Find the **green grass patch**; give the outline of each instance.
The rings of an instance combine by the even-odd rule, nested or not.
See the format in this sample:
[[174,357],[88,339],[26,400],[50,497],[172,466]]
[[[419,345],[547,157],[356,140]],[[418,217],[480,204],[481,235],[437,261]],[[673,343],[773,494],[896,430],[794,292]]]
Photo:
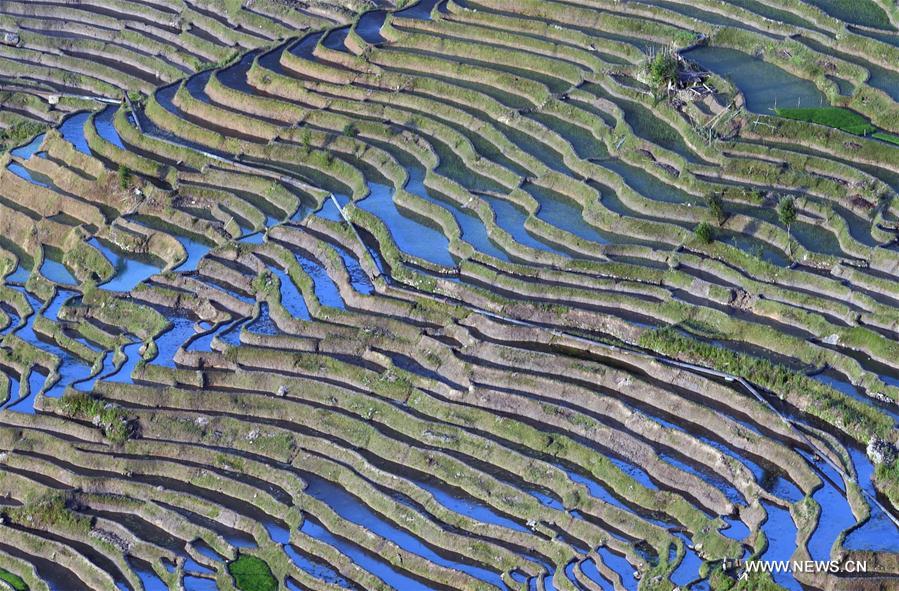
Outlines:
[[17,524],[26,524],[31,528],[79,533],[86,536],[91,529],[91,519],[73,510],[74,506],[69,495],[59,492],[49,492],[40,496],[29,498],[24,505],[8,510],[7,516]]
[[0,580],[2,580],[9,584],[15,591],[28,591],[28,587],[21,577],[2,568],[0,568]]
[[277,591],[279,587],[278,582],[267,563],[257,557],[246,555],[241,555],[234,561],[228,564],[228,571],[234,579],[236,588],[242,591]]
[[67,416],[77,419],[89,421],[101,428],[108,439],[115,443],[122,443],[130,437],[132,432],[132,426],[125,412],[119,407],[107,404],[104,400],[97,398],[85,393],[77,392],[73,393],[67,393],[60,399],[59,410]]
[[840,428],[862,444],[866,444],[872,434],[888,439],[893,428],[892,421],[884,414],[872,406],[853,399],[832,388],[789,368],[766,359],[750,356],[684,336],[671,326],[645,333],[640,337],[640,344],[646,348],[683,361],[693,362],[726,372],[741,376],[760,387],[775,393],[782,398],[791,395],[812,401],[807,412]]
[[876,467],[875,475],[875,479],[878,486],[888,498],[893,507],[899,507],[899,460],[895,460],[890,464],[881,464]]
[[871,136],[882,141],[890,143],[895,145],[899,145],[899,136],[892,134],[884,132],[876,132]]
[[868,135],[876,132],[877,128],[870,123],[865,117],[851,110],[837,107],[809,107],[805,108],[776,108],[776,114],[782,117],[831,127],[857,135]]
[[5,129],[0,129],[0,154],[23,143],[29,139],[45,130],[46,126],[30,121],[21,121]]

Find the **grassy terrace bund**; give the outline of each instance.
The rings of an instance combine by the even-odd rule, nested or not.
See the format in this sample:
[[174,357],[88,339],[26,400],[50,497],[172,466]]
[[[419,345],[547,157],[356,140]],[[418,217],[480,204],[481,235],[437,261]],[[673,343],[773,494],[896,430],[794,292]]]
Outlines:
[[[79,2],[8,1],[0,7],[0,250],[0,589],[47,591],[491,590],[590,591],[752,590],[885,591],[899,586],[899,9],[889,0],[629,0],[308,0],[86,0]],[[867,561],[866,575],[755,572],[744,581],[726,559]]]

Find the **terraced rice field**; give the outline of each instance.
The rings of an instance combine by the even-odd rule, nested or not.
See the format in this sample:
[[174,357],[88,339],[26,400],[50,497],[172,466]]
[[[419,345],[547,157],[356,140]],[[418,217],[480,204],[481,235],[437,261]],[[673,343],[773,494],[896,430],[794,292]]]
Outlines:
[[[899,590],[899,199],[899,8],[889,0],[452,0],[407,2],[236,0],[3,0],[0,17],[0,183],[0,590],[390,590]],[[740,561],[837,560],[845,569],[746,573]]]

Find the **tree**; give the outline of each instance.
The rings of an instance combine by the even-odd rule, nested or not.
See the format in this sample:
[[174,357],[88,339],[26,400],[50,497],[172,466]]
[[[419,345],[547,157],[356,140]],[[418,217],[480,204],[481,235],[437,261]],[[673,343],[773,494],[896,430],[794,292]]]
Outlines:
[[120,189],[127,189],[131,182],[132,174],[128,167],[121,163],[118,168],[118,177],[119,185]]
[[669,51],[663,51],[655,55],[649,64],[649,79],[652,86],[656,88],[667,86],[668,83],[676,81],[678,70],[678,62],[676,57]]
[[789,255],[791,256],[792,247],[791,226],[796,220],[797,216],[797,212],[794,201],[792,197],[783,197],[778,204],[778,214],[780,222],[786,227],[788,235],[788,241]]
[[696,238],[705,244],[710,244],[715,238],[715,231],[711,224],[707,222],[702,222],[696,226],[694,231]]
[[727,214],[724,208],[723,203],[719,195],[712,193],[707,198],[707,203],[710,217],[712,221],[716,223],[719,227],[723,224],[727,217]]

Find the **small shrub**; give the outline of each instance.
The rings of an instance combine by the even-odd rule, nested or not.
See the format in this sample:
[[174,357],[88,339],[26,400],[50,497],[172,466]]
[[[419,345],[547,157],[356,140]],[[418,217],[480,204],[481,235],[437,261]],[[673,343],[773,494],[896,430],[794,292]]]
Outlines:
[[310,129],[305,129],[302,135],[302,140],[301,138],[303,148],[307,155],[311,152],[312,146],[312,135]]
[[648,68],[649,81],[652,86],[658,88],[666,85],[677,80],[678,68],[678,63],[677,58],[670,52],[664,51],[655,55],[649,63]]
[[697,42],[700,38],[698,34],[694,32],[686,30],[678,30],[673,39],[674,44],[680,48],[683,48],[691,45]]
[[712,194],[707,197],[707,202],[710,218],[716,225],[721,226],[727,218],[727,214],[724,208],[722,200],[717,194]]
[[715,232],[713,227],[708,222],[703,222],[698,224],[694,231],[696,238],[705,244],[710,244],[715,238]]

